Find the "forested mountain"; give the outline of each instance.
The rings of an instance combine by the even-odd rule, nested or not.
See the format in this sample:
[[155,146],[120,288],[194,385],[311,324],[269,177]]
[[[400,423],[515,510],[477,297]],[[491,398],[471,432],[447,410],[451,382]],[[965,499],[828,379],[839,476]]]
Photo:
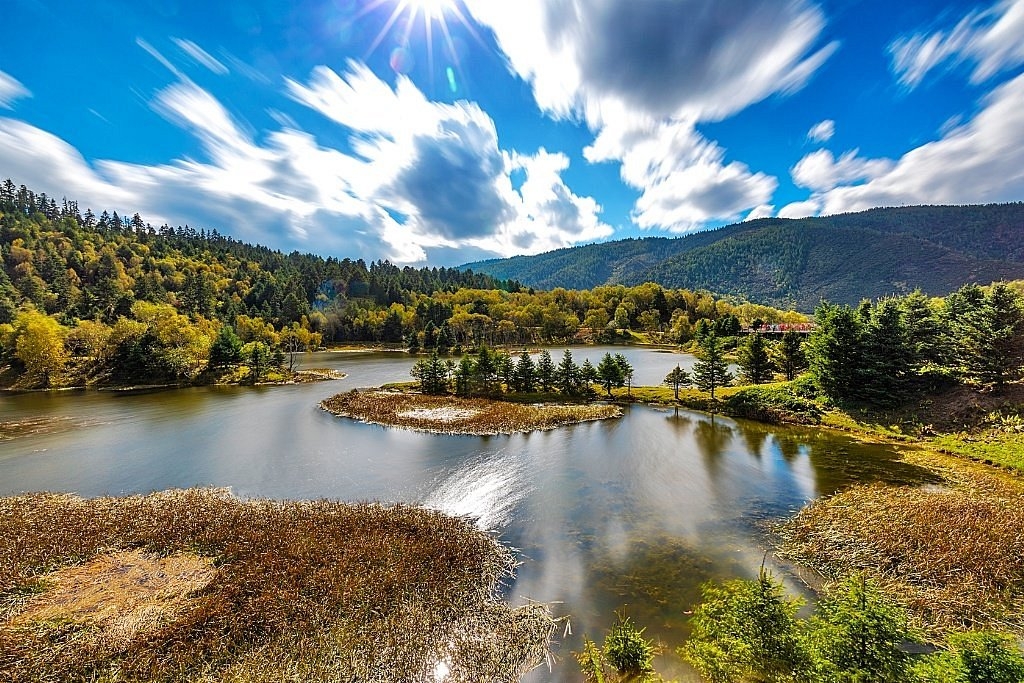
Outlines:
[[[469,288],[518,290],[518,283],[497,281],[490,276],[452,268],[401,268],[383,260],[373,263],[293,252],[289,254],[239,241],[218,232],[165,225],[153,228],[137,213],[130,217],[104,211],[97,217],[90,208],[83,213],[76,202],[51,198],[8,180],[0,184],[0,298],[0,323],[10,322],[17,308],[29,304],[65,320],[94,319],[111,323],[128,314],[134,301],[172,304],[178,311],[231,322],[240,315],[256,317],[281,327],[317,313],[327,314],[354,299],[384,307],[407,300],[412,295]],[[321,315],[320,325],[344,337],[343,321]]]
[[979,206],[925,206],[875,209],[858,213],[792,220],[775,218],[755,220],[673,239],[665,238],[634,239],[562,249],[544,254],[478,262],[463,266],[501,278],[513,278],[529,286],[548,288],[558,286],[588,288],[604,284],[636,284],[651,280],[668,287],[686,287],[742,296],[750,300],[811,311],[821,299],[852,304],[863,298],[905,293],[918,288],[929,294],[944,295],[969,282],[983,283],[1024,277],[1024,202]]

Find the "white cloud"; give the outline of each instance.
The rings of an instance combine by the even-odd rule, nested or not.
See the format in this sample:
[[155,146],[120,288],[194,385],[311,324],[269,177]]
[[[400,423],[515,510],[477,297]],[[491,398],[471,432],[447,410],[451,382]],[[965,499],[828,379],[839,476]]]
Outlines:
[[584,154],[590,162],[621,161],[621,176],[628,185],[643,191],[634,208],[633,219],[641,227],[684,231],[702,227],[709,221],[733,219],[770,199],[778,184],[775,178],[753,171],[739,161],[726,162],[724,149],[695,130],[698,122],[723,119],[767,97],[800,89],[837,47],[837,43],[816,47],[826,22],[820,8],[802,0],[644,0],[523,0],[517,3],[467,0],[466,5],[477,20],[491,28],[513,71],[531,84],[538,107],[556,118],[582,118],[597,135]]
[[713,221],[737,219],[748,209],[768,202],[777,187],[777,181],[774,177],[751,171],[743,162],[725,162],[725,150],[696,131],[689,122],[666,122],[647,126],[624,129],[609,127],[602,130],[593,144],[583,151],[590,162],[621,160],[621,177],[626,183],[642,192],[634,207],[633,220],[640,228],[657,228],[680,232],[698,229]]
[[506,253],[526,251],[533,253],[550,250],[581,241],[592,241],[610,236],[613,232],[611,227],[601,222],[599,218],[602,208],[593,198],[576,196],[564,182],[560,175],[569,167],[569,158],[561,153],[550,153],[543,149],[531,156],[516,154],[510,158],[511,169],[524,169],[526,178],[519,190],[521,201],[516,218],[507,231]]
[[857,156],[859,150],[854,149],[843,154],[837,161],[829,150],[818,150],[803,157],[790,171],[795,184],[818,192],[829,190],[839,185],[876,177],[890,170],[894,164],[888,159],[865,159]]
[[806,136],[808,141],[820,143],[829,141],[834,136],[835,128],[835,121],[827,119],[818,123],[811,127]]
[[911,89],[919,85],[930,71],[948,61],[950,67],[965,61],[973,62],[974,66],[971,76],[971,83],[981,83],[1002,71],[1024,63],[1024,0],[1001,0],[986,10],[970,12],[948,31],[937,31],[930,33],[920,33],[896,39],[889,47],[893,69],[901,83]]
[[178,38],[172,38],[173,41],[182,51],[196,62],[218,75],[226,75],[230,72],[227,67],[207,52],[194,42],[190,40]]
[[704,120],[723,118],[775,93],[797,90],[837,46],[833,43],[815,51],[815,45],[826,21],[820,9],[801,0],[705,0],[689,2],[670,0],[592,0],[521,0],[517,3],[469,0],[465,4],[477,20],[491,27],[513,70],[531,83],[537,103],[546,111],[560,117],[582,114],[593,128],[643,117],[671,117]]
[[[286,248],[409,262],[425,261],[431,249],[454,258],[466,247],[481,257],[540,251],[607,236],[613,231],[598,218],[601,208],[592,198],[579,196],[570,191],[560,176],[570,162],[565,155],[540,151],[531,157],[500,149],[493,121],[477,105],[463,102],[452,105],[431,103],[405,78],[393,89],[357,65],[345,77],[320,69],[309,84],[289,83],[291,96],[328,114],[351,134],[354,153],[324,146],[292,124],[258,137],[247,131],[213,95],[185,78],[158,92],[151,107],[162,116],[191,133],[200,143],[203,159],[179,159],[162,165],[144,165],[104,159],[90,166],[73,147],[49,133],[19,121],[0,119],[0,163],[13,177],[39,191],[78,198],[83,208],[141,213],[148,222],[214,227],[241,239]],[[524,170],[526,179],[518,191],[512,187],[512,169]]]
[[997,88],[984,99],[982,108],[973,119],[946,132],[941,138],[911,150],[896,161],[858,159],[853,152],[844,166],[845,154],[838,162],[830,163],[830,158],[818,158],[818,168],[805,157],[800,174],[808,186],[827,188],[836,177],[846,175],[839,182],[849,182],[854,174],[867,178],[867,182],[855,185],[842,185],[813,194],[809,200],[785,207],[778,215],[802,212],[831,214],[863,210],[873,207],[922,204],[961,204],[1018,201],[1024,194],[1024,138],[1020,135],[1024,127],[1024,75],[1020,75]]
[[821,203],[817,198],[812,198],[807,200],[794,202],[788,204],[778,211],[779,218],[787,218],[794,219],[817,215],[821,209]]
[[11,109],[14,101],[21,98],[31,97],[32,93],[17,80],[5,72],[0,71],[0,108]]
[[774,215],[775,206],[771,204],[761,204],[752,209],[744,219],[744,221],[748,221],[770,217]]

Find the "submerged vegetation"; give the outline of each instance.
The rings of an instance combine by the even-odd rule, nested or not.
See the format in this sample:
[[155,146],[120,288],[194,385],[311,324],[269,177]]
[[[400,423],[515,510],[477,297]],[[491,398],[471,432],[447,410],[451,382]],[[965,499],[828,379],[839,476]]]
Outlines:
[[[217,490],[185,490],[122,498],[83,499],[65,495],[34,494],[0,499],[0,666],[0,681],[264,681],[299,680],[434,681],[442,671],[446,681],[513,681],[542,660],[554,623],[544,608],[535,604],[514,610],[495,597],[501,581],[509,577],[514,564],[510,551],[466,520],[419,508],[321,501],[286,503],[257,500],[243,501]],[[125,571],[137,581],[116,580]],[[106,591],[101,605],[96,591]]]

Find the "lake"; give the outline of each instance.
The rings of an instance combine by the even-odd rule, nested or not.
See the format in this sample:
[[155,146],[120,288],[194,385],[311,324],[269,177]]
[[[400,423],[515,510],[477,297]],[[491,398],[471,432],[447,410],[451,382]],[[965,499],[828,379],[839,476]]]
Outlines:
[[[329,367],[349,373],[342,381],[290,386],[195,388],[136,393],[85,391],[4,395],[0,400],[0,422],[45,419],[45,432],[0,442],[0,496],[23,491],[70,491],[86,496],[148,492],[167,488],[201,486],[229,487],[236,495],[294,499],[317,498],[418,503],[473,518],[517,550],[522,565],[504,593],[512,603],[534,600],[553,603],[555,614],[567,617],[571,633],[559,631],[554,668],[534,671],[527,682],[579,680],[571,653],[581,647],[583,633],[599,641],[619,610],[669,646],[658,664],[665,675],[697,680],[671,652],[686,637],[686,611],[698,600],[700,583],[712,579],[756,576],[769,546],[767,525],[794,512],[810,500],[863,480],[916,483],[932,480],[927,471],[898,462],[891,446],[859,443],[840,434],[805,428],[770,426],[683,410],[629,406],[622,418],[518,435],[482,437],[430,435],[358,423],[329,415],[317,408],[318,401],[342,390],[408,380],[413,358],[401,353],[315,353],[301,356],[303,367]],[[691,368],[692,356],[638,348],[582,347],[572,349],[575,360],[597,362],[606,351],[625,354],[635,368],[634,385],[658,384],[675,364]],[[766,562],[796,592],[802,587],[768,555]],[[551,349],[556,363],[563,350]]]

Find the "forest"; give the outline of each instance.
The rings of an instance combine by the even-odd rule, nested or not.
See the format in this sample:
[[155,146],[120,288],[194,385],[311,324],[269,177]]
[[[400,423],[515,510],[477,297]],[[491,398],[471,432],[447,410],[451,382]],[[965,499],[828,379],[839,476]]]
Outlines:
[[517,283],[458,269],[397,267],[393,264],[280,252],[240,242],[213,230],[150,225],[137,213],[129,217],[113,212],[82,211],[74,201],[57,200],[6,180],[0,189],[0,352],[20,387],[51,387],[84,384],[193,381],[210,367],[247,358],[259,369],[273,356],[333,343],[370,342],[446,351],[489,345],[533,344],[622,338],[622,331],[642,332],[652,340],[676,343],[689,340],[700,319],[726,321],[728,328],[757,319],[773,323],[805,321],[805,316],[698,291],[668,290],[654,284],[536,292]]

